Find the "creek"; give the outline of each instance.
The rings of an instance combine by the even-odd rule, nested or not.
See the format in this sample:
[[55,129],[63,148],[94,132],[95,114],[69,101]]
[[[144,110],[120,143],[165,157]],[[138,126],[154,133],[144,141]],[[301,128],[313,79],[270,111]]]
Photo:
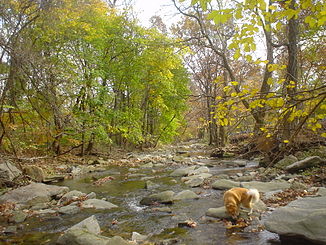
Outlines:
[[[94,214],[99,222],[102,231],[101,235],[112,237],[117,235],[131,241],[131,233],[135,232],[150,236],[149,241],[159,243],[163,241],[170,241],[164,244],[209,245],[214,244],[248,245],[259,244],[280,244],[277,235],[268,231],[252,232],[245,232],[240,230],[226,229],[225,224],[219,220],[205,216],[206,211],[210,208],[223,206],[223,192],[209,188],[196,187],[191,188],[183,183],[179,177],[171,177],[170,172],[183,165],[179,164],[154,164],[152,168],[136,167],[112,166],[101,172],[96,172],[66,180],[55,185],[67,186],[71,190],[76,190],[86,193],[95,192],[98,199],[104,199],[118,206],[118,208],[102,211],[91,209],[85,209],[74,215],[56,215],[40,217],[31,217],[21,224],[22,229],[14,235],[10,235],[4,240],[4,244],[54,244],[58,236],[69,227]],[[179,154],[178,157],[184,156],[185,160],[200,166],[208,166],[213,177],[230,172],[238,172],[257,167],[255,163],[249,162],[243,167],[228,167],[221,165],[218,159],[209,158],[202,148],[185,153]],[[171,190],[177,193],[183,190],[192,190],[201,197],[197,199],[189,199],[177,201],[172,204],[160,204],[149,206],[140,205],[140,200],[146,196],[166,190]],[[111,175],[113,179],[98,186],[93,185],[94,179],[98,179]],[[180,222],[190,220],[197,222],[196,227],[179,226]],[[150,180],[156,185],[149,190],[145,188],[146,180]],[[163,207],[167,207],[171,210],[158,210]],[[237,159],[228,159],[229,164]]]

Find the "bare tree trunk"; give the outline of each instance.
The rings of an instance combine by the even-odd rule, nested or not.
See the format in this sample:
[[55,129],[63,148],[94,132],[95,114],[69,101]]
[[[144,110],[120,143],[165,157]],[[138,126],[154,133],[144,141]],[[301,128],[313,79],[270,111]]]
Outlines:
[[[297,88],[298,78],[298,38],[298,22],[294,15],[288,22],[288,57],[287,72],[284,84],[283,90],[285,94],[284,95],[290,98],[287,102],[287,108],[290,108],[294,102],[293,98],[295,94]],[[294,128],[294,121],[290,122],[289,119],[292,110],[288,110],[285,114],[283,120],[283,134],[282,132],[283,139],[289,139]],[[290,4],[289,8],[295,10],[295,0],[292,0]]]

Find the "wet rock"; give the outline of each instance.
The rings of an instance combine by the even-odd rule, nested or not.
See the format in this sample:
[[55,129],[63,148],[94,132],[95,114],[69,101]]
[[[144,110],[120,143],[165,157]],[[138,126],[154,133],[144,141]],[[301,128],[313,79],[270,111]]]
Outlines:
[[207,216],[221,219],[226,218],[232,217],[226,213],[226,210],[224,206],[221,207],[217,208],[209,208],[207,212],[206,213]]
[[196,166],[193,166],[185,168],[180,168],[173,171],[170,175],[170,176],[175,177],[180,177],[189,175],[190,172],[194,170]]
[[204,178],[200,177],[195,177],[197,178],[193,178],[185,182],[186,185],[190,187],[197,187],[203,184],[204,182]]
[[294,201],[290,203],[286,206],[275,210],[271,214],[267,219],[264,224],[267,230],[278,234],[285,237],[289,236],[293,237],[297,237],[299,241],[303,237],[311,241],[322,243],[326,243],[326,235],[325,231],[326,221],[326,195],[321,197],[312,197],[299,199]]
[[67,231],[77,229],[84,229],[91,233],[96,234],[100,234],[101,231],[100,226],[95,216],[93,215],[89,217],[76,224],[65,231]]
[[77,200],[82,197],[86,197],[86,194],[82,192],[75,190],[71,190],[73,191],[68,192],[62,196],[60,200],[58,201],[58,205],[66,205]]
[[210,171],[208,167],[204,166],[202,167],[197,168],[199,169],[195,169],[189,172],[188,174],[189,176],[192,175],[198,175],[204,173],[208,173]]
[[0,164],[0,180],[7,180],[11,181],[13,180],[22,174],[22,171],[21,171],[15,166],[9,162],[5,162]]
[[82,203],[82,208],[94,208],[100,210],[106,209],[117,208],[118,206],[111,203],[107,201],[96,199],[89,199],[83,202]]
[[181,181],[186,182],[190,180],[200,178],[204,179],[209,178],[213,175],[212,174],[206,173],[200,173],[202,174],[193,175],[185,177],[183,177],[182,176]]
[[212,184],[212,188],[216,189],[221,190],[229,189],[235,187],[240,187],[240,183],[238,182],[233,181],[225,179],[221,179],[216,181]]
[[68,187],[64,187],[52,185],[48,185],[41,183],[32,183],[30,184],[13,190],[6,193],[0,197],[0,203],[9,202],[24,204],[32,206],[37,204],[38,203],[43,203],[48,202],[54,197],[59,196],[67,192],[68,192],[69,188]]
[[28,165],[30,166],[25,166],[23,170],[25,174],[32,178],[34,181],[38,182],[42,182],[45,178],[45,174],[42,168],[39,167],[35,165]]
[[58,211],[61,214],[66,214],[70,215],[78,213],[80,210],[80,208],[78,206],[74,205],[67,205],[69,206],[64,206],[59,208]]
[[160,193],[149,195],[148,197],[144,197],[140,202],[141,205],[150,205],[156,202],[161,203],[172,203],[174,200],[174,194],[176,194],[172,191],[165,191]]
[[148,239],[148,236],[144,235],[142,235],[136,232],[132,232],[132,235],[131,240],[137,242],[142,242]]
[[9,219],[10,222],[16,223],[20,223],[24,221],[25,221],[26,217],[27,219],[28,214],[20,210],[17,210],[12,212],[12,216]]
[[193,191],[187,190],[183,190],[185,191],[182,191],[178,193],[174,196],[174,200],[178,200],[191,199],[196,199],[200,197],[195,193]]
[[295,162],[292,164],[286,167],[285,170],[289,172],[296,172],[296,171],[305,169],[311,167],[315,167],[315,166],[323,164],[324,165],[326,161],[325,161],[318,156],[312,156],[303,160]]
[[277,168],[284,169],[288,166],[298,161],[297,157],[296,157],[292,155],[288,155],[290,156],[286,156],[281,160],[275,164],[276,169]]
[[77,228],[79,229],[70,230],[66,232],[57,240],[57,244],[66,245],[119,245],[130,245],[130,243],[129,243],[120,237],[116,236],[112,238],[110,238],[92,233],[84,229]]

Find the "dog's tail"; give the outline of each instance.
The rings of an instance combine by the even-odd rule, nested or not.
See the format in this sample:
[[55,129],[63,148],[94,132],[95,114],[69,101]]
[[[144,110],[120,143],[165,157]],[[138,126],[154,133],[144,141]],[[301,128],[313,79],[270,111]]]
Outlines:
[[247,193],[250,197],[251,203],[257,203],[259,201],[260,197],[259,193],[257,189],[249,189]]

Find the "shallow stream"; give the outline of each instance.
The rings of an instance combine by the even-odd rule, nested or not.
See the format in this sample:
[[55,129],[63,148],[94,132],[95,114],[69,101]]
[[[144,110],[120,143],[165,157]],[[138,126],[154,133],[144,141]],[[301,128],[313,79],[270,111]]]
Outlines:
[[[205,216],[205,212],[209,209],[222,206],[222,192],[217,190],[200,188],[191,188],[187,186],[177,177],[170,177],[169,175],[177,166],[172,165],[168,167],[162,165],[151,168],[111,167],[103,172],[94,173],[61,182],[57,185],[67,186],[72,190],[78,190],[85,193],[95,192],[98,199],[104,198],[108,201],[120,207],[105,211],[85,210],[73,215],[61,215],[30,218],[26,220],[18,234],[9,236],[4,244],[54,244],[59,234],[71,226],[94,214],[99,222],[104,236],[111,236],[118,235],[130,241],[132,232],[137,232],[144,235],[150,235],[150,241],[159,243],[161,241],[171,239],[169,245],[175,239],[176,244],[199,245],[225,244],[238,245],[269,244],[279,244],[277,235],[266,231],[258,232],[244,232],[226,229],[224,223],[216,219]],[[149,207],[138,204],[142,198],[150,194],[162,191],[171,190],[176,193],[189,188],[200,195],[199,199],[184,200],[178,201],[170,205],[161,204]],[[238,171],[242,168],[235,169],[222,167],[217,164],[217,160],[197,158],[197,156],[192,156],[192,161],[208,166],[211,174],[216,175],[230,171]],[[93,185],[94,180],[111,175],[114,179],[99,186]],[[179,223],[186,220],[194,220],[197,224],[196,228],[184,227],[179,227]],[[147,190],[144,183],[149,179],[156,184],[157,188]],[[156,211],[157,207],[169,207],[171,212]],[[246,168],[254,167],[253,163],[248,163]]]

